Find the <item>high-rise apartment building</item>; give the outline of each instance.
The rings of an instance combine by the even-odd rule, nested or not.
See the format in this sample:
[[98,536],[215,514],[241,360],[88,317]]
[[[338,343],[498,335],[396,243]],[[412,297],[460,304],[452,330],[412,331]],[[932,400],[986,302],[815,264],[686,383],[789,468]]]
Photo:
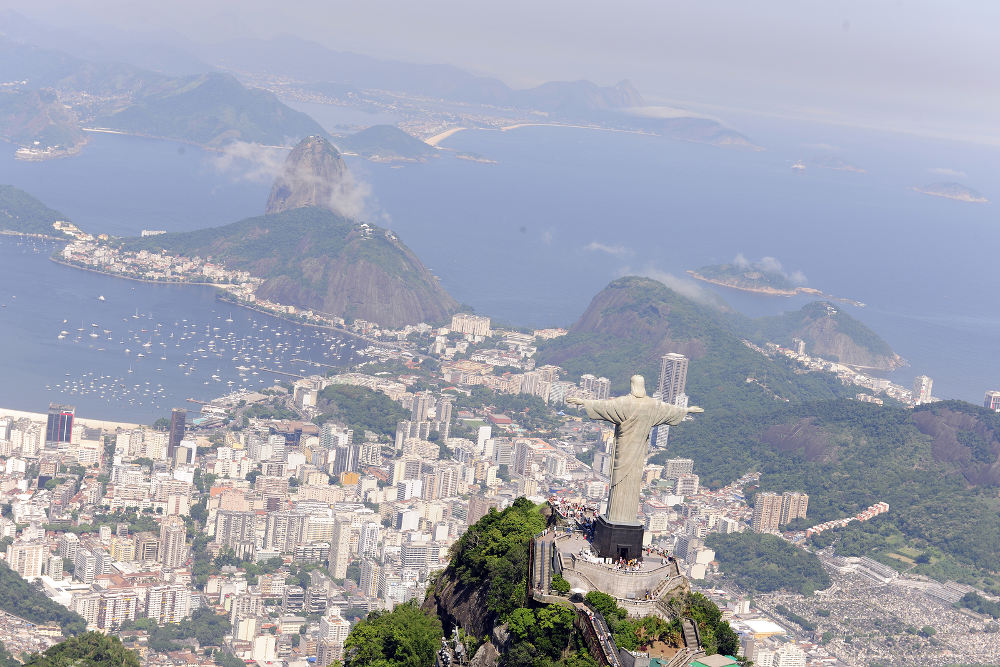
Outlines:
[[755,497],[752,522],[752,527],[755,532],[762,533],[777,533],[780,524],[782,504],[782,496],[775,493],[765,492],[760,492]]
[[925,403],[931,400],[932,394],[932,386],[933,382],[931,378],[925,375],[921,375],[914,378],[913,391],[913,399],[919,404]]
[[342,579],[346,578],[347,567],[350,559],[351,527],[351,522],[349,518],[341,518],[339,516],[333,532],[330,548],[329,559],[329,572],[331,577],[335,579]]
[[480,316],[464,313],[458,313],[453,316],[450,329],[454,332],[481,338],[490,336],[491,332],[490,327],[491,321],[489,317]]
[[263,544],[264,550],[274,550],[280,553],[293,553],[296,546],[304,541],[308,516],[305,512],[291,511],[280,511],[267,514]]
[[180,567],[187,560],[186,535],[186,527],[182,519],[177,516],[167,516],[161,524],[160,537],[160,553],[163,566],[168,569]]
[[51,403],[49,407],[46,431],[46,448],[57,448],[60,443],[70,443],[72,436],[72,431],[75,413],[75,409],[73,406]]
[[693,460],[688,458],[674,458],[672,459],[667,459],[662,472],[661,477],[665,479],[678,479],[681,475],[693,473]]
[[991,410],[1000,412],[1000,391],[991,390],[986,392],[984,403],[984,407]]
[[48,556],[48,549],[45,543],[41,541],[27,541],[17,540],[8,545],[7,552],[7,565],[25,579],[35,579],[42,575],[43,568]]
[[185,434],[186,416],[186,410],[176,408],[172,410],[170,424],[167,457],[170,461],[174,460],[175,453],[181,442]]
[[807,512],[809,496],[802,492],[784,492],[782,495],[782,500],[780,520],[780,524],[783,525],[798,518],[805,518]]
[[661,363],[658,387],[658,391],[661,401],[673,405],[678,395],[684,393],[689,360],[684,355],[677,353],[667,353],[661,357]]
[[411,421],[420,422],[428,420],[430,410],[433,400],[432,394],[428,391],[424,391],[416,394],[413,398],[411,417]]

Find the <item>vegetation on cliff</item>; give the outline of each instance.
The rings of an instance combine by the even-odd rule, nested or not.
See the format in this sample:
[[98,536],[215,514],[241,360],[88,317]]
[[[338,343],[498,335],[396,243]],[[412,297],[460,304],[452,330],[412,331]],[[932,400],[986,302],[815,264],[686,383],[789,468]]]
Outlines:
[[123,646],[119,638],[105,635],[99,632],[87,632],[49,647],[43,654],[34,654],[24,663],[26,667],[140,667],[140,662],[136,654]]
[[646,651],[656,643],[662,643],[668,646],[677,647],[683,646],[681,617],[691,618],[697,624],[703,647],[708,656],[718,653],[735,656],[739,650],[739,637],[722,617],[721,612],[713,602],[699,593],[688,593],[682,596],[671,598],[667,603],[674,617],[669,623],[658,616],[652,615],[640,618],[629,618],[626,611],[617,605],[613,596],[592,590],[585,597],[586,602],[603,616],[614,637],[617,647],[632,651]]
[[26,192],[10,185],[0,185],[0,230],[4,230],[27,234],[37,234],[51,236],[62,236],[52,225],[55,221],[67,219],[62,214],[46,206],[40,201]]
[[320,311],[349,319],[364,319],[392,327],[420,321],[437,322],[444,319],[458,306],[415,255],[394,234],[371,225],[363,225],[330,211],[314,207],[306,207],[247,219],[220,227],[127,240],[128,246],[135,249],[163,250],[180,255],[207,257],[266,279],[257,292],[258,296],[277,302]]
[[791,347],[793,337],[805,341],[807,354],[847,364],[890,370],[900,365],[900,360],[886,341],[841,308],[827,302],[815,302],[806,305],[802,309],[777,316],[749,320],[746,325],[747,336],[760,343],[771,341]]
[[447,578],[452,575],[463,585],[485,584],[488,588],[485,614],[494,619],[502,619],[518,608],[525,606],[527,597],[528,545],[533,536],[545,529],[547,522],[535,504],[522,497],[501,512],[491,511],[466,531],[452,549],[452,559],[443,576]]
[[830,586],[830,580],[815,554],[801,549],[774,535],[744,532],[730,534],[712,533],[706,539],[706,545],[714,550],[722,572],[738,585],[751,592],[769,592],[781,590],[809,595]]
[[[991,586],[996,584],[995,555],[1000,547],[1000,524],[995,520],[1000,506],[994,485],[970,486],[965,472],[979,469],[962,463],[970,448],[955,441],[962,451],[951,450],[925,434],[936,424],[949,424],[952,403],[939,403],[910,410],[845,400],[782,405],[727,413],[720,412],[670,431],[669,453],[670,457],[691,457],[704,484],[720,486],[753,469],[762,472],[759,489],[769,491],[803,490],[810,495],[807,525],[853,516],[879,500],[889,503],[890,512],[876,519],[825,532],[811,539],[818,546],[834,545],[840,555],[867,555],[917,573]],[[995,439],[1000,430],[989,411],[969,405],[967,410],[983,418],[967,425],[968,432]],[[661,462],[669,455],[664,451],[652,459]]]
[[66,635],[74,635],[84,631],[87,622],[80,615],[53,601],[42,592],[36,583],[30,583],[9,567],[6,563],[0,562],[0,609],[35,623],[42,624],[51,623],[58,624]]
[[443,631],[441,623],[436,617],[425,613],[413,602],[396,606],[391,612],[373,611],[353,627],[344,645],[345,656],[344,667],[425,667],[433,664]]

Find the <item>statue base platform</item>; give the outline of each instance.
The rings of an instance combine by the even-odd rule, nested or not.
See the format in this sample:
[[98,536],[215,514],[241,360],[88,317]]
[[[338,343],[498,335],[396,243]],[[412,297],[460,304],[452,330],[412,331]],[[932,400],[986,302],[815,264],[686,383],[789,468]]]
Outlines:
[[644,528],[640,523],[614,523],[607,521],[603,515],[599,515],[594,523],[593,534],[593,548],[598,557],[630,560],[642,558]]

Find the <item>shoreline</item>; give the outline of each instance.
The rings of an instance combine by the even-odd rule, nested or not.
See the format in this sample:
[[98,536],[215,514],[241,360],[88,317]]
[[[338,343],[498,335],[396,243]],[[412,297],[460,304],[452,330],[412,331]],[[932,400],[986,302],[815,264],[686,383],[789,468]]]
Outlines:
[[213,287],[217,289],[224,290],[228,285],[224,284],[206,283],[202,282],[186,281],[153,280],[144,278],[140,278],[123,274],[112,273],[104,271],[91,267],[83,266],[57,258],[55,253],[48,258],[53,262],[68,267],[87,271],[115,278],[119,278],[148,284],[161,285],[187,285],[194,286]]
[[[110,420],[82,417],[74,415],[74,424],[79,423],[90,428],[99,428],[106,431],[113,431],[119,429],[129,430],[149,425],[127,422],[122,422]],[[39,413],[0,407],[0,417],[11,417],[15,419],[27,418],[33,421],[46,422],[48,417],[47,413]]]
[[280,320],[298,325],[331,330],[339,334],[345,335],[368,343],[372,345],[381,345],[412,354],[416,358],[430,358],[425,355],[399,346],[390,341],[384,341],[368,337],[335,325],[311,322],[295,318],[289,314],[260,307],[231,296],[225,284],[204,283],[187,281],[159,281],[106,272],[90,267],[81,266],[58,258],[53,255],[48,258],[55,263],[71,268],[83,270],[114,278],[120,278],[153,285],[172,285],[210,287],[216,288],[215,300],[276,318]]
[[564,123],[523,122],[497,127],[455,127],[439,133],[424,140],[427,144],[441,149],[440,143],[459,132],[467,130],[480,130],[504,132],[530,127],[554,127],[591,130],[648,136],[659,136],[654,133],[642,130],[634,130],[606,127],[595,125],[587,125]]

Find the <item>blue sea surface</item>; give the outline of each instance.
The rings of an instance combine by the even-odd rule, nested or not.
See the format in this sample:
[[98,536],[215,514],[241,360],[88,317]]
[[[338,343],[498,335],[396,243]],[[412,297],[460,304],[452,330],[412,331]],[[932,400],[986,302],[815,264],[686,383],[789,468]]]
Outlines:
[[[441,157],[423,163],[385,164],[351,159],[348,166],[370,189],[369,220],[393,228],[458,300],[501,322],[532,326],[569,325],[583,312],[593,295],[617,276],[639,273],[660,277],[695,297],[709,286],[689,280],[684,271],[744,256],[752,260],[774,256],[788,272],[801,271],[813,288],[866,303],[866,307],[841,306],[882,335],[911,365],[892,376],[907,385],[917,373],[932,376],[936,395],[980,402],[986,389],[1000,388],[1000,362],[993,352],[1000,333],[1000,315],[992,279],[993,256],[1000,240],[994,205],[965,203],[918,194],[911,187],[955,179],[996,200],[1000,150],[864,130],[792,123],[748,116],[739,125],[764,151],[739,150],[633,134],[557,127],[462,131],[445,140]],[[95,137],[79,157],[28,164],[0,154],[0,181],[24,188],[90,231],[133,234],[144,228],[184,230],[225,223],[263,212],[268,184],[219,167],[218,154],[167,142],[108,135]],[[0,313],[0,341],[7,353],[2,371],[16,382],[0,382],[0,406],[43,410],[48,400],[65,400],[43,388],[103,367],[105,357],[55,339],[61,328],[74,332],[93,309],[114,304],[113,323],[140,309],[166,325],[185,317],[202,325],[227,317],[208,289],[131,283],[62,267],[32,252],[23,253],[0,241],[0,292],[33,302],[24,312]],[[715,292],[740,311],[758,316],[800,307],[809,299],[765,297],[718,288]],[[183,374],[159,380],[174,400],[214,388]],[[817,168],[812,160],[832,155],[866,170],[862,173]],[[478,154],[497,163],[489,164],[456,158],[458,152]],[[125,409],[101,416],[127,418]],[[798,159],[806,162],[806,170],[791,168]],[[122,376],[121,355],[114,376]]]

